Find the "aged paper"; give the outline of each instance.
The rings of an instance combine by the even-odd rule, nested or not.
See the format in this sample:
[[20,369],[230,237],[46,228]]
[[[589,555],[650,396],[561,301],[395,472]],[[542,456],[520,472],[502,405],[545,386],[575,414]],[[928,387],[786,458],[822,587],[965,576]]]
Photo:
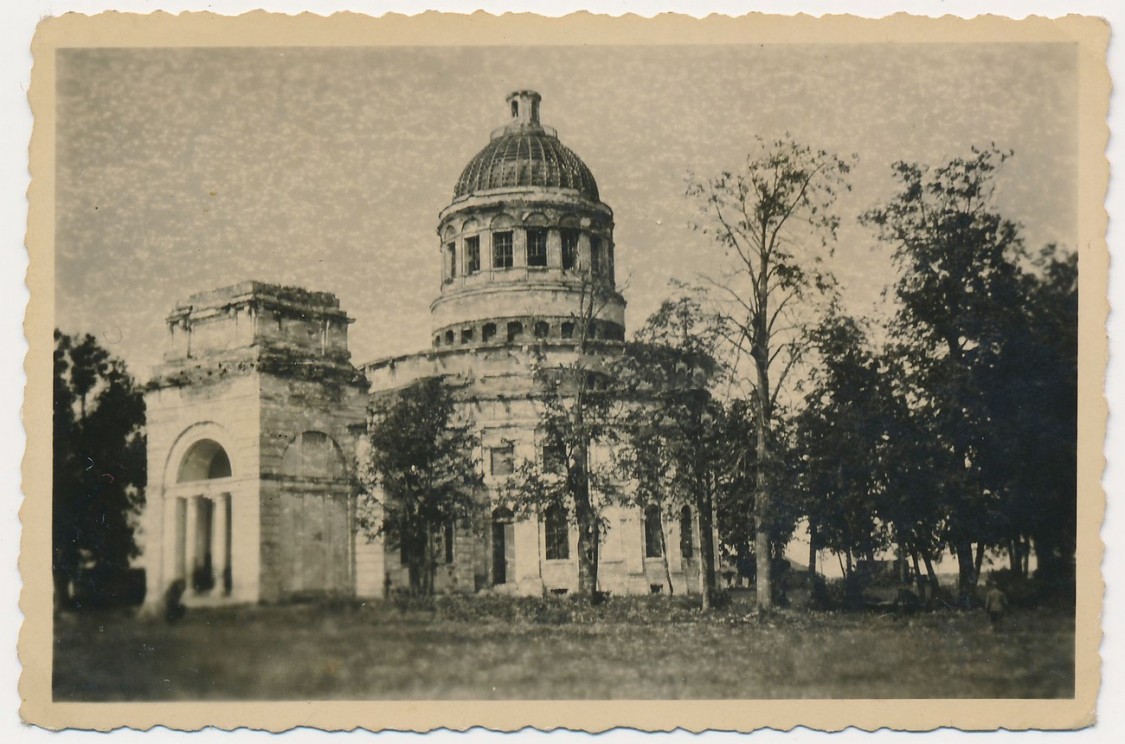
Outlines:
[[[254,13],[232,19],[205,14],[67,16],[43,21],[33,44],[28,338],[21,600],[22,717],[45,728],[397,729],[717,729],[1071,729],[1093,723],[1100,671],[1101,545],[1107,251],[1105,241],[1108,27],[1098,19],[740,18],[635,18],[456,15],[294,17]],[[849,195],[840,197],[840,242],[832,268],[862,314],[894,277],[873,233],[856,219],[894,193],[890,167],[897,159],[940,165],[977,147],[1016,151],[998,191],[1032,252],[1056,243],[1079,255],[1077,490],[1073,632],[1067,608],[1059,634],[1074,668],[1045,667],[1038,678],[1003,654],[1004,625],[989,632],[983,609],[896,620],[889,604],[868,623],[841,613],[838,627],[855,633],[854,664],[887,654],[886,669],[835,667],[836,683],[811,683],[833,665],[785,647],[831,636],[833,619],[794,606],[772,614],[732,613],[729,631],[704,618],[702,640],[737,657],[745,640],[762,656],[771,642],[790,674],[771,672],[772,688],[729,682],[720,669],[694,668],[660,644],[644,646],[645,656],[614,657],[646,629],[619,616],[569,641],[561,668],[600,648],[624,683],[540,682],[525,656],[492,650],[494,666],[449,683],[433,666],[452,662],[446,637],[405,641],[396,676],[371,657],[396,645],[366,636],[407,632],[417,608],[405,600],[395,621],[397,550],[356,539],[356,512],[333,512],[335,473],[355,471],[366,420],[396,376],[439,358],[447,375],[460,348],[492,342],[527,351],[520,338],[571,340],[563,313],[508,302],[497,292],[477,306],[471,282],[567,269],[567,235],[574,231],[573,255],[616,277],[623,297],[596,329],[610,343],[641,325],[674,279],[696,282],[700,270],[684,206],[689,174],[737,167],[754,135],[801,140],[856,159]],[[136,523],[143,608],[58,611],[52,524],[52,330],[92,333],[148,391],[146,504]],[[490,606],[539,596],[535,617],[515,615],[513,645],[566,634],[580,612],[556,614],[575,555],[566,529],[496,517],[462,576],[455,558],[473,534],[442,534],[449,586],[471,584]],[[691,594],[688,559],[704,547],[688,513],[661,569],[647,518],[621,517],[601,556],[610,606],[638,593]],[[912,657],[880,646],[879,632],[924,645],[941,637],[934,616],[975,661],[965,680],[899,682]],[[497,624],[469,593],[460,619],[433,626],[466,646],[487,647]],[[480,433],[494,475],[512,465],[512,426]],[[508,209],[507,222],[488,211],[526,186],[562,212]],[[238,357],[251,346],[322,359],[303,377],[273,356]],[[1046,616],[1015,608],[1007,635],[1032,638]],[[252,424],[225,425],[221,416],[245,406],[255,396]],[[100,649],[119,654],[120,669],[89,669]],[[164,602],[177,577],[186,596],[176,616]],[[224,654],[255,648],[246,659],[206,659],[211,643]],[[260,467],[249,508],[246,463]],[[474,241],[491,230],[491,254]]]

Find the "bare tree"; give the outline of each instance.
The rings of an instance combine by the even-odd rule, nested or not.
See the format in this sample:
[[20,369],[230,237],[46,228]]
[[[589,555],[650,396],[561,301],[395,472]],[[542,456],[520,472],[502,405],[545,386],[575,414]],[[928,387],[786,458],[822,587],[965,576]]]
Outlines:
[[807,344],[806,330],[814,315],[808,311],[834,284],[822,263],[831,253],[839,222],[832,209],[838,194],[849,187],[845,180],[853,162],[788,140],[768,142],[759,138],[741,169],[706,178],[689,177],[688,196],[697,199],[703,218],[696,228],[722,245],[731,261],[731,268],[720,276],[704,277],[717,294],[726,323],[726,333],[734,354],[733,366],[737,371],[744,360],[750,363],[749,379],[756,398],[754,455],[758,464],[754,500],[757,604],[762,611],[771,607],[770,566],[770,539],[773,459],[770,446],[778,399]]
[[578,277],[576,307],[571,315],[573,350],[564,358],[556,353],[541,355],[534,366],[539,389],[537,395],[541,408],[539,430],[547,446],[555,452],[555,464],[535,460],[522,462],[503,487],[505,498],[516,513],[529,516],[543,513],[549,506],[562,506],[573,519],[578,533],[579,593],[598,597],[598,551],[604,526],[603,507],[617,499],[617,480],[610,467],[594,465],[590,454],[597,444],[611,441],[618,399],[612,383],[612,359],[621,355],[621,345],[606,337],[605,309],[618,294],[609,275],[583,265],[575,270]]

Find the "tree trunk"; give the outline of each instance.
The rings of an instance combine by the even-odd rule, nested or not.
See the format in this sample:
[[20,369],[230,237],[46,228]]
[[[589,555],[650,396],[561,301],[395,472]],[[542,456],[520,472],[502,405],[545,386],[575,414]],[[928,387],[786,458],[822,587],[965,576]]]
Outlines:
[[926,568],[928,580],[930,588],[930,599],[938,598],[940,591],[940,585],[934,569],[931,558],[927,553],[923,553],[923,558]]
[[817,570],[817,553],[815,541],[816,541],[816,530],[814,526],[810,524],[809,529],[809,536],[810,542],[808,564],[808,571],[811,576],[816,574]]
[[[575,502],[575,514],[578,527],[578,543],[579,593],[595,598],[597,591],[597,545],[598,539],[596,517],[590,501],[588,467],[588,443],[580,442],[576,447],[570,469],[570,490]],[[582,415],[577,404],[572,417],[576,431],[581,431]]]
[[702,589],[702,606],[705,610],[710,609],[713,596],[716,590],[716,577],[713,508],[710,485],[705,479],[703,487],[697,498],[697,507],[698,521],[700,532],[700,566]]
[[985,550],[985,545],[983,541],[979,541],[977,544],[974,566],[973,588],[975,593],[976,586],[978,585],[982,570]]
[[963,608],[971,607],[975,584],[975,558],[971,542],[964,540],[956,542],[955,551],[958,564],[958,604]]
[[668,552],[668,542],[666,538],[663,516],[663,510],[661,509],[660,531],[661,549],[662,561],[670,596],[674,595],[674,590],[670,566],[670,562]]
[[915,576],[915,581],[920,599],[926,599],[926,588],[924,578],[919,565],[919,560],[917,551],[912,549],[910,553],[913,568]]
[[761,611],[766,611],[772,608],[769,524],[769,516],[771,509],[769,487],[765,470],[765,464],[769,455],[766,426],[761,413],[757,436],[757,452],[758,464],[756,478],[755,519],[755,547],[756,569],[755,586],[757,608]]

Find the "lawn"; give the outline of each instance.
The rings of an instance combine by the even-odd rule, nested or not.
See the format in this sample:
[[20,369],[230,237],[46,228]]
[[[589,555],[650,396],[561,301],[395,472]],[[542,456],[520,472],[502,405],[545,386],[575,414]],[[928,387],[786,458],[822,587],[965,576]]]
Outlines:
[[359,699],[557,699],[580,698],[653,699],[698,698],[995,698],[1072,697],[1074,682],[1074,627],[1072,613],[1059,610],[1018,610],[994,633],[980,612],[941,611],[904,617],[889,613],[817,613],[788,609],[759,620],[744,601],[705,617],[679,597],[612,598],[607,605],[592,608],[569,599],[441,598],[434,603],[265,606],[191,611],[176,624],[139,620],[124,612],[83,613],[56,618],[54,694],[59,701]]

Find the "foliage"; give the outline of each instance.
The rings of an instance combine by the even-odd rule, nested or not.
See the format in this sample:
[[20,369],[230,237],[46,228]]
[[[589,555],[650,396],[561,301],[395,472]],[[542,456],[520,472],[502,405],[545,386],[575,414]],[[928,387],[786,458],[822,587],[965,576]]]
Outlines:
[[734,353],[733,366],[737,374],[743,362],[749,362],[754,399],[756,465],[755,496],[758,601],[763,609],[770,607],[770,526],[778,482],[771,481],[777,457],[770,444],[776,439],[778,397],[807,348],[806,330],[820,297],[830,292],[834,283],[823,267],[840,222],[832,209],[837,195],[848,187],[845,179],[852,163],[827,152],[784,140],[770,143],[759,139],[741,169],[702,179],[690,178],[687,193],[698,202],[704,219],[698,229],[724,246],[733,266],[727,274],[709,280],[721,298],[727,338]]
[[538,516],[553,506],[563,507],[577,527],[579,583],[580,592],[593,598],[598,596],[598,551],[605,528],[604,508],[618,500],[618,483],[611,466],[596,459],[595,450],[609,448],[616,436],[615,429],[621,402],[612,372],[615,349],[595,338],[597,324],[616,291],[604,278],[595,277],[590,267],[580,267],[578,301],[571,318],[574,323],[573,352],[569,359],[538,357],[534,366],[539,412],[538,433],[544,454],[550,451],[552,462],[545,462],[541,455],[519,463],[514,472],[501,487],[502,496],[518,515]]
[[81,585],[95,602],[113,601],[114,587],[125,587],[130,560],[138,554],[135,536],[135,518],[143,505],[146,478],[145,411],[143,396],[121,360],[108,353],[91,335],[71,336],[56,329],[54,335],[53,376],[53,557],[52,564],[57,606],[64,608],[75,604],[75,587]]
[[846,557],[847,573],[851,572],[854,557],[869,557],[885,546],[885,533],[877,518],[877,504],[884,485],[880,473],[886,448],[884,422],[880,412],[889,391],[875,356],[869,348],[861,324],[835,309],[812,335],[818,360],[811,373],[811,386],[796,422],[799,475],[797,480],[815,549],[825,548]]
[[[1061,286],[1049,289],[1025,270],[1030,261],[1016,225],[1000,215],[993,205],[995,173],[1012,154],[993,148],[977,149],[934,170],[917,164],[897,163],[893,169],[900,183],[899,193],[884,206],[869,211],[864,218],[892,248],[899,274],[894,291],[900,307],[891,328],[893,356],[914,432],[934,446],[913,456],[933,459],[922,469],[933,481],[925,490],[940,506],[940,541],[952,547],[959,563],[959,591],[963,603],[972,601],[985,548],[1009,541],[1015,528],[1012,505],[1029,493],[1056,494],[1060,504],[1073,500],[1073,461],[1067,445],[1045,452],[1051,445],[1074,440],[1074,343],[1077,314],[1065,312],[1077,295],[1067,285],[1067,261],[1048,261],[1041,275]],[[1018,455],[1043,454],[1049,487],[1030,483],[1017,472]],[[1040,400],[1050,401],[1053,434],[1043,437],[1030,411],[1040,407]],[[1037,358],[1042,353],[1052,362],[1041,370]],[[1057,336],[1049,340],[1044,329],[1055,328]]]
[[367,442],[360,454],[358,474],[361,487],[359,525],[369,538],[382,534],[401,547],[408,566],[411,590],[416,593],[432,594],[435,568],[435,541],[440,531],[470,520],[474,515],[477,494],[483,483],[476,439],[467,425],[459,421],[453,392],[443,379],[434,377],[417,381],[398,392],[392,400],[376,411]]
[[[619,469],[624,479],[632,483],[631,504],[642,509],[652,504],[660,508],[662,524],[677,518],[682,508],[687,505],[699,529],[703,607],[709,608],[717,590],[715,573],[714,506],[722,473],[732,468],[737,455],[723,435],[721,406],[710,390],[721,370],[715,357],[720,341],[720,317],[705,312],[697,296],[687,295],[665,301],[640,329],[622,361],[617,376],[632,403],[623,416],[624,445],[619,454]],[[665,535],[662,527],[661,538],[665,544],[661,552],[670,590],[672,586]]]

